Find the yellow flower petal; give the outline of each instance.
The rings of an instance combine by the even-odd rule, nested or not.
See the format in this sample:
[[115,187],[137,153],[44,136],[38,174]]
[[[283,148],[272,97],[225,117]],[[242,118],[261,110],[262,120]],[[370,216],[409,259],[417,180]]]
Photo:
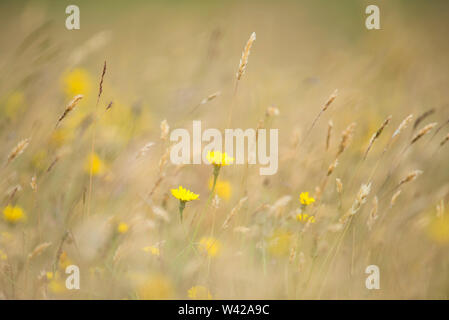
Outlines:
[[299,199],[300,203],[304,205],[308,205],[315,202],[315,200],[314,198],[309,196],[309,192],[302,192]]
[[160,254],[160,249],[158,247],[152,246],[147,246],[142,249],[142,250],[146,252],[153,254],[151,255],[159,256]]
[[171,189],[172,195],[176,198],[182,201],[190,201],[198,199],[199,195],[200,194],[196,194],[189,190],[184,188],[181,186],[179,186],[178,189]]
[[13,224],[26,220],[26,216],[22,208],[18,206],[13,206],[9,205],[3,209],[3,216],[4,220],[8,222]]
[[233,157],[229,157],[226,153],[226,152],[223,153],[219,151],[211,151],[206,155],[207,159],[211,164],[219,166],[224,166],[229,165],[233,163],[234,159]]
[[[229,182],[225,180],[220,180],[220,179],[216,181],[215,192],[220,198],[226,200],[230,199],[232,192],[232,188],[230,182]],[[213,182],[214,178],[212,176],[209,181],[209,189],[212,190]]]
[[86,159],[85,168],[86,172],[90,174],[91,170],[92,171],[92,175],[100,175],[105,172],[105,167],[104,163],[96,153],[92,153],[94,154],[89,155],[87,161]]
[[68,97],[72,97],[78,94],[88,95],[92,87],[92,83],[91,78],[89,74],[85,69],[78,68],[64,74],[62,79],[63,85],[64,90]]
[[117,228],[117,231],[122,234],[126,233],[129,229],[129,228],[128,224],[124,223],[125,222],[120,222]]
[[208,256],[213,257],[217,256],[219,253],[221,248],[221,244],[216,238],[212,237],[202,237],[199,242],[199,246],[200,250],[207,254]]

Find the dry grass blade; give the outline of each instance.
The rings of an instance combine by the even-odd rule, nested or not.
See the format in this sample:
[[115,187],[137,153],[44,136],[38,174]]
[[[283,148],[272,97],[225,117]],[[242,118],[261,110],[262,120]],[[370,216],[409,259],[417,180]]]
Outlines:
[[337,153],[336,157],[338,157],[349,145],[352,139],[356,125],[356,123],[351,123],[342,133],[341,140]]
[[424,172],[420,170],[415,170],[411,172],[404,178],[399,182],[398,187],[406,183],[410,182],[414,180]]
[[281,215],[285,208],[290,202],[292,198],[291,196],[287,195],[285,196],[283,196],[277,200],[275,202],[270,208],[270,213],[275,215],[277,217]]
[[[98,94],[94,112],[94,120],[92,130],[91,148],[90,153],[93,155],[95,152],[96,130],[97,122],[98,106],[101,95],[103,91],[103,84],[104,78],[106,71],[106,61],[104,61],[104,64],[101,76],[101,78],[99,86],[99,92]],[[90,216],[91,201],[93,185],[93,166],[90,166],[89,175],[89,185],[88,194],[87,211],[87,215]]]
[[328,167],[327,176],[330,176],[338,165],[338,158],[336,158],[332,164]]
[[165,140],[167,139],[170,127],[168,124],[167,120],[163,120],[160,124],[160,128],[161,132],[160,138],[163,140]]
[[49,173],[57,162],[58,162],[60,158],[58,155],[52,162],[49,166],[46,171],[46,173]]
[[369,184],[362,184],[361,188],[360,188],[355,200],[354,201],[352,206],[348,211],[348,212],[341,217],[339,221],[339,223],[344,225],[348,220],[351,216],[355,215],[360,209],[362,205],[366,202],[366,199],[369,194],[371,190],[371,183],[367,183]]
[[163,155],[161,157],[158,164],[159,167],[159,171],[162,172],[168,162],[170,154],[171,149],[169,146],[165,151]]
[[403,130],[405,130],[412,120],[413,118],[413,114],[411,114],[405,118],[398,127],[393,134],[391,138],[393,139],[394,138],[400,134]]
[[424,136],[425,135],[429,133],[437,124],[436,122],[429,124],[422,128],[412,139],[410,145],[414,143]]
[[215,99],[222,94],[220,93],[222,92],[218,91],[202,99],[200,103],[198,104],[187,113],[190,114],[190,115],[197,111],[198,108],[203,105],[206,104],[211,101]]
[[112,259],[114,263],[117,263],[124,255],[130,249],[124,244],[120,244],[115,251]]
[[58,120],[56,126],[57,127],[64,118],[75,108],[78,103],[83,97],[83,95],[79,94],[81,95],[76,95],[68,104],[65,109],[63,113]]
[[64,243],[68,240],[70,235],[69,231],[65,231],[62,237],[60,242],[56,253],[55,258],[53,265],[53,269],[56,270],[56,267],[58,263],[63,252],[63,249]]
[[104,78],[106,71],[107,66],[106,61],[104,61],[103,72],[102,70],[101,79],[99,85],[99,91],[97,99],[97,101],[99,100],[103,91],[103,84]]
[[367,183],[369,184],[363,184],[360,189],[358,193],[355,201],[351,209],[351,214],[355,214],[360,208],[360,206],[366,202],[366,199],[369,194],[371,190],[371,183]]
[[432,138],[436,136],[445,126],[449,125],[449,120],[447,120],[447,121],[440,125],[435,131],[432,137]]
[[231,220],[235,214],[239,211],[248,198],[246,197],[245,197],[241,199],[240,200],[237,205],[233,208],[226,218],[222,226],[223,229],[227,229]]
[[35,247],[35,248],[28,256],[28,260],[31,260],[36,257],[43,253],[46,249],[52,245],[52,243],[50,242],[44,242],[46,243],[42,243]]
[[440,146],[443,146],[449,139],[449,134],[440,142]]
[[111,101],[107,106],[105,110],[107,110],[111,109],[113,105],[113,101]]
[[9,198],[9,201],[13,201],[12,200],[18,192],[22,191],[22,188],[20,184],[19,184],[10,188],[6,193],[7,198]]
[[24,150],[28,147],[30,140],[31,139],[28,138],[21,140],[12,150],[9,155],[7,160],[7,164],[8,164],[15,159],[21,154],[22,154]]
[[435,112],[435,109],[431,109],[425,112],[415,120],[415,122],[413,126],[414,131],[422,121],[426,118],[431,115]]
[[341,180],[342,179],[336,178],[336,189],[339,194],[341,194],[343,190],[343,184]]
[[267,108],[265,113],[266,117],[272,117],[279,116],[280,112],[278,108],[274,106],[271,106]]
[[377,140],[385,128],[389,123],[392,117],[390,114],[384,121],[380,127],[373,135],[370,140],[367,148],[364,154],[364,159],[366,159],[367,155],[375,141]]
[[335,89],[333,93],[330,95],[328,99],[323,106],[323,107],[321,111],[322,112],[326,111],[331,104],[336,98],[338,95],[338,89]]
[[238,71],[236,75],[237,76],[237,80],[240,80],[244,73],[245,73],[248,62],[248,60],[250,53],[251,48],[253,44],[256,39],[256,34],[257,33],[253,32],[248,40],[242,53],[242,57],[241,57],[239,66]]
[[289,264],[293,263],[296,257],[296,253],[297,253],[296,247],[292,247],[290,250],[289,259]]
[[160,218],[166,222],[168,222],[170,221],[170,217],[167,211],[161,207],[154,205],[151,206],[152,211],[156,216]]
[[371,230],[375,222],[378,218],[377,211],[378,213],[378,198],[376,195],[373,200],[373,204],[372,208],[368,217],[367,224],[369,230]]
[[200,103],[200,105],[203,105],[213,100],[222,94],[220,93],[222,92],[218,91],[210,95],[203,99]]
[[36,181],[37,179],[35,174],[31,179],[30,184],[31,187],[34,192],[37,192],[37,181]]
[[326,140],[326,152],[329,148],[330,146],[331,134],[332,136],[333,123],[331,119],[328,123],[328,128]]
[[146,154],[155,143],[153,142],[149,142],[143,146],[139,151],[136,156],[136,160],[137,159],[145,155],[146,155]]
[[318,114],[313,121],[310,127],[307,132],[307,135],[305,136],[309,136],[308,135],[314,127],[321,116],[329,107],[331,104],[336,98],[338,94],[338,89],[335,89],[334,91],[326,101],[322,108]]
[[399,190],[395,192],[392,197],[390,203],[390,207],[393,207],[395,204],[397,200],[397,198],[398,198],[402,191],[400,190]]

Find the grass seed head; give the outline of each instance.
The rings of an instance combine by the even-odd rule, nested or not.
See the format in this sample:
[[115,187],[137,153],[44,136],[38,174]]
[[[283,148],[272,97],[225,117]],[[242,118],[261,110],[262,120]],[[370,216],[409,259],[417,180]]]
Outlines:
[[389,123],[392,117],[391,115],[387,117],[379,128],[372,136],[370,140],[367,148],[364,155],[364,159],[366,159],[367,155],[375,141],[376,141],[381,134],[382,132]]
[[219,91],[216,92],[208,96],[201,101],[200,104],[201,105],[205,104],[213,100],[218,97],[222,93]]
[[253,32],[248,40],[242,53],[242,57],[241,57],[239,66],[238,71],[236,75],[237,76],[237,80],[240,80],[244,73],[245,73],[247,66],[251,48],[253,44],[256,39],[256,34],[257,33]]
[[394,138],[399,135],[402,131],[406,129],[407,127],[411,122],[413,118],[413,114],[410,114],[403,120],[393,134],[391,138],[393,139]]
[[346,148],[348,147],[351,142],[353,137],[356,124],[357,123],[353,122],[342,132],[341,140],[337,153],[336,157],[337,157],[342,153],[343,153]]
[[436,122],[432,123],[431,123],[423,127],[412,139],[410,144],[412,144],[419,140],[421,138],[425,135],[429,133],[437,124]]
[[337,178],[336,179],[336,189],[339,194],[341,194],[343,190],[343,185],[341,179]]
[[7,164],[8,164],[15,159],[21,154],[22,154],[24,150],[28,147],[30,140],[31,139],[28,138],[21,140],[12,150],[9,155],[7,160]]
[[234,216],[241,208],[248,198],[246,197],[242,197],[244,198],[241,198],[237,205],[233,208],[226,218],[222,226],[223,229],[227,229],[231,220]]
[[330,95],[328,99],[323,106],[322,112],[326,111],[328,108],[336,98],[338,95],[338,89],[335,89],[333,93]]
[[397,199],[401,193],[401,190],[399,190],[395,192],[392,197],[390,203],[390,207],[393,207],[395,204]]
[[420,170],[415,170],[411,172],[404,178],[399,182],[398,187],[406,183],[413,181],[424,172]]
[[170,127],[168,124],[167,120],[163,120],[160,124],[160,128],[161,132],[160,138],[163,140],[165,140],[167,139]]
[[328,125],[327,135],[326,140],[326,150],[328,150],[330,146],[331,135],[332,135],[333,124],[332,120],[329,120]]

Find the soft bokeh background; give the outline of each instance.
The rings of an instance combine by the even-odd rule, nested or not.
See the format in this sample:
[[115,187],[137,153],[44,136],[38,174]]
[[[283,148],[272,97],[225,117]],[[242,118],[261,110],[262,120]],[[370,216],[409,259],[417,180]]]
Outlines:
[[[447,38],[449,5],[448,1],[306,1],[75,1],[81,11],[81,30],[69,31],[65,28],[65,8],[74,1],[1,1],[0,6],[0,146],[3,155],[1,171],[0,274],[0,299],[128,299],[243,298],[296,299],[449,298],[449,223],[448,144],[439,145],[448,133],[449,48]],[[221,169],[216,192],[220,199],[219,205],[207,203],[213,168],[209,165],[173,166],[165,155],[170,142],[161,138],[161,121],[166,120],[171,129],[182,127],[191,130],[192,120],[201,119],[204,127],[225,128],[230,105],[234,103],[232,127],[244,128],[279,128],[279,170],[275,176],[260,176],[258,166],[227,166]],[[362,184],[371,182],[371,191],[361,208],[341,231],[337,222],[351,207]],[[169,191],[183,184],[201,197],[187,204],[182,225],[178,219],[178,202]],[[237,68],[243,47],[253,31],[257,33],[246,72],[233,95]],[[340,157],[335,171],[326,179],[327,168],[334,161],[343,129],[356,121],[353,141]],[[379,4],[381,15],[381,31],[368,31],[365,27],[365,7],[370,4]],[[81,290],[65,289],[65,266],[77,264],[81,272]],[[378,264],[381,274],[380,290],[365,289],[365,267]],[[108,61],[96,126],[92,126],[103,61]],[[363,154],[372,135],[390,114],[392,118],[364,161]],[[338,87],[339,95],[309,133],[308,128],[331,93]],[[413,113],[413,121],[390,146],[388,140],[404,118]],[[85,95],[78,105],[54,128],[69,101],[77,94]],[[8,156],[17,144],[28,137],[30,141],[24,152],[8,163]],[[409,148],[413,135],[432,121],[439,124]],[[400,180],[416,169],[424,171],[421,176],[396,188]],[[317,201],[305,207],[298,200],[300,192],[308,192]],[[297,220],[298,209],[316,218],[314,224]],[[366,224],[378,198],[377,219],[371,229]],[[333,124],[329,150],[325,150],[329,119]],[[218,91],[222,94],[206,104],[198,105],[205,97]],[[143,156],[135,157],[148,142],[154,143]],[[265,115],[268,107],[277,107],[280,115]],[[234,213],[227,229],[221,227],[229,213]],[[339,194],[334,179],[339,178],[344,188]],[[89,193],[89,172],[92,165],[93,187]],[[402,191],[392,206],[391,198],[398,189]],[[93,127],[95,131],[95,152],[91,153]]]

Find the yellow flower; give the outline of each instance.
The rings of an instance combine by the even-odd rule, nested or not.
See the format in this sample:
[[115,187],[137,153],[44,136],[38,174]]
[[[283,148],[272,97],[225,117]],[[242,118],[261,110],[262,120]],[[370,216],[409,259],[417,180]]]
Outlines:
[[194,193],[189,190],[184,188],[180,185],[178,189],[171,189],[172,194],[175,198],[179,199],[179,211],[181,222],[182,224],[183,216],[183,212],[185,208],[186,202],[190,201],[195,200],[199,197],[199,195]]
[[188,297],[195,300],[211,300],[212,298],[212,296],[207,288],[203,286],[194,286],[188,290]]
[[438,243],[443,245],[445,244],[449,244],[449,215],[447,214],[446,214],[441,217],[436,217],[430,222],[428,230],[428,234],[431,239]]
[[315,218],[314,216],[310,216],[307,214],[301,214],[301,213],[296,215],[296,220],[300,222],[304,222],[315,223]]
[[292,242],[293,235],[289,232],[284,231],[280,230],[276,230],[272,236],[268,239],[268,246],[267,248],[269,253],[275,256],[284,256],[288,254],[289,254],[290,249]]
[[199,197],[199,195],[194,193],[191,191],[182,187],[180,185],[178,189],[171,189],[171,192],[174,197],[184,202],[195,200]]
[[74,132],[74,131],[68,128],[59,128],[55,130],[54,130],[51,136],[51,142],[54,146],[59,147],[70,141],[75,137]]
[[72,97],[79,94],[88,95],[92,87],[91,82],[92,84],[91,78],[89,74],[86,70],[78,68],[71,71],[65,74],[62,79],[63,83],[64,90],[68,97]]
[[233,163],[234,159],[233,157],[229,157],[226,153],[226,152],[223,153],[219,151],[209,151],[207,155],[207,160],[212,164],[218,166],[224,166],[229,165]]
[[44,170],[48,168],[48,155],[46,151],[44,150],[40,150],[34,154],[31,159],[31,164],[35,169],[40,170]]
[[46,272],[46,278],[48,282],[48,287],[49,291],[55,294],[63,293],[66,289],[65,284],[61,278],[59,272]]
[[5,220],[10,223],[14,224],[18,222],[24,221],[26,218],[26,216],[22,208],[18,206],[14,206],[8,205],[8,206],[4,208],[3,213],[4,220]]
[[85,168],[86,172],[90,174],[91,169],[92,171],[92,175],[100,175],[104,172],[105,168],[104,162],[102,161],[96,153],[92,153],[94,154],[89,155],[85,165]]
[[50,280],[48,287],[51,292],[56,294],[64,292],[66,288],[62,280]]
[[0,260],[7,260],[7,254],[3,251],[0,249]]
[[216,238],[212,237],[204,237],[200,239],[199,246],[200,250],[207,254],[210,257],[216,257],[219,252],[221,248],[221,244]]
[[315,199],[313,197],[309,197],[309,192],[302,192],[300,195],[299,201],[304,205],[308,205],[315,202]]
[[8,97],[5,102],[4,109],[5,114],[7,117],[12,119],[16,117],[16,115],[22,110],[25,105],[25,97],[23,93],[19,91],[16,91],[11,93]]
[[147,300],[155,300],[174,299],[174,292],[172,284],[170,280],[166,276],[160,275],[155,275],[150,277],[138,288],[137,292],[140,299]]
[[128,232],[129,228],[128,224],[124,223],[125,222],[121,222],[118,224],[117,231],[122,234],[123,234],[127,232]]
[[68,266],[73,264],[71,260],[69,259],[66,251],[63,251],[60,256],[59,261],[59,267],[63,270],[65,270]]
[[160,254],[160,249],[158,247],[152,246],[147,246],[143,248],[142,249],[142,250],[148,253],[150,253],[156,256],[159,256]]
[[[232,191],[231,185],[228,181],[224,180],[217,180],[215,188],[215,193],[221,198],[227,200],[231,197]],[[214,177],[211,177],[209,181],[209,189],[212,190]]]

